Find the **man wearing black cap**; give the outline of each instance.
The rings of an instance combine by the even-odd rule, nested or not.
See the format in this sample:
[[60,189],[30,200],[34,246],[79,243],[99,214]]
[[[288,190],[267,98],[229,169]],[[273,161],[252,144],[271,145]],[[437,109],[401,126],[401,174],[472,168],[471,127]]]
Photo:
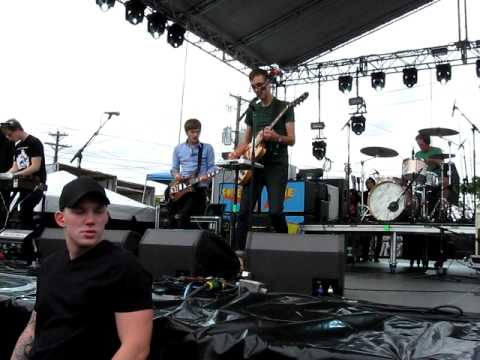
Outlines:
[[22,227],[29,229],[33,228],[33,211],[35,207],[41,200],[43,196],[43,186],[46,182],[46,174],[44,150],[43,145],[39,139],[25,132],[21,124],[15,119],[10,119],[5,122],[1,123],[1,129],[4,135],[11,141],[15,143],[14,161],[12,167],[7,171],[15,176],[30,177],[38,186],[32,190],[20,189],[18,203],[20,206],[20,210],[19,214]]
[[104,239],[104,229],[109,217],[107,207],[109,201],[103,188],[90,177],[81,177],[65,185],[59,200],[59,210],[55,215],[56,222],[64,229],[66,249],[58,251],[48,256],[41,265],[38,278],[36,303],[29,322],[16,344],[12,359],[144,359],[148,358],[153,319],[151,292],[151,279],[132,254]]

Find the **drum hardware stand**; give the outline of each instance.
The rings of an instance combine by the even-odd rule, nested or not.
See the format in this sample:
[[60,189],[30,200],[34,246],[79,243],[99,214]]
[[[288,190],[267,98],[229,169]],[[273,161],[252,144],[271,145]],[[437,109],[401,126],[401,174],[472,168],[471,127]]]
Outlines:
[[349,118],[346,123],[345,123],[341,129],[342,132],[346,127],[348,127],[347,136],[347,162],[345,165],[345,176],[347,189],[346,190],[346,197],[347,211],[346,220],[350,218],[350,185],[351,163],[351,159],[350,161],[351,153],[350,145],[351,141],[351,118]]
[[364,202],[365,182],[365,178],[364,163],[371,160],[376,159],[376,157],[372,157],[369,159],[360,161],[361,167],[361,183],[359,186],[359,190],[361,194],[361,205],[359,214],[360,216],[360,222],[363,222],[366,217],[370,215],[369,212],[369,207]]
[[393,212],[397,211],[399,207],[399,202],[400,200],[405,194],[415,181],[416,179],[420,174],[420,172],[416,172],[412,179],[410,180],[405,188],[396,200],[391,202],[388,206],[388,210],[392,211]]
[[460,110],[458,106],[455,105],[453,109],[454,111],[457,110],[464,119],[471,125],[472,137],[473,144],[472,148],[473,156],[473,197],[474,201],[473,218],[475,222],[477,208],[476,179],[476,153],[475,132],[476,132],[480,133],[480,131],[476,125]]

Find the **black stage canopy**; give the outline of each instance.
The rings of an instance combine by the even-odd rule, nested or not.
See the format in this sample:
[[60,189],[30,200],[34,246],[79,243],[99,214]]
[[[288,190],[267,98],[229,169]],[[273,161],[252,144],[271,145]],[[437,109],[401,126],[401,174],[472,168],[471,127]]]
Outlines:
[[333,49],[347,42],[430,3],[435,0],[390,0],[386,1],[372,0],[232,0],[143,0],[147,5],[185,26],[188,30],[248,67],[277,64],[282,67],[292,67]]

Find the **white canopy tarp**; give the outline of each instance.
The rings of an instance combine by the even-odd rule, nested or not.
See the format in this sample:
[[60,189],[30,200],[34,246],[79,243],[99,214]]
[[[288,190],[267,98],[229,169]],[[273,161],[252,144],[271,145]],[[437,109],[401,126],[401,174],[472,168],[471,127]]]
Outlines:
[[[146,222],[154,222],[155,214],[155,209],[152,207],[141,203],[109,190],[105,189],[107,197],[110,201],[109,210],[111,218],[118,220],[131,220],[134,216],[137,221]],[[51,213],[58,210],[58,201],[64,185],[76,178],[76,176],[66,171],[60,171],[47,174],[47,185],[45,211]]]

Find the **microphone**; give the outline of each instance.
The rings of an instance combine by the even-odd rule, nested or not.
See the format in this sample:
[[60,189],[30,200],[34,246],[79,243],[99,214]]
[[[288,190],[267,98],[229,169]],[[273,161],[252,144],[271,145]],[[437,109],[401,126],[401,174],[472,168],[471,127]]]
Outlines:
[[379,177],[380,173],[377,171],[379,170],[373,169],[373,175],[378,175]]
[[413,161],[415,158],[415,152],[413,146],[412,148],[411,157]]
[[451,117],[453,117],[456,109],[457,109],[456,104],[456,98],[455,100],[452,108],[452,112]]
[[120,112],[106,112],[104,113],[110,116],[114,116],[112,115],[119,116],[120,114]]

